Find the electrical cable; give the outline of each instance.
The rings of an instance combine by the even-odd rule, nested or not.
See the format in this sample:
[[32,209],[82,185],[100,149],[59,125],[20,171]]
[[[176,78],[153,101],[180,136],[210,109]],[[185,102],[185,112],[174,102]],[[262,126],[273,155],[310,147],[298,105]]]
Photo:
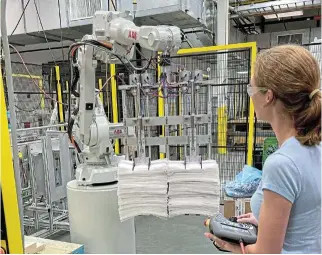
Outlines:
[[28,113],[33,112],[35,112],[33,111],[39,110],[39,109],[41,105],[41,100],[40,98],[39,103],[35,108],[31,109],[23,109],[16,105],[14,106],[19,110],[25,112],[30,112]]
[[74,56],[74,54],[76,50],[79,46],[86,45],[90,45],[94,47],[105,51],[108,53],[113,55],[117,58],[118,58],[121,63],[126,67],[130,74],[131,73],[132,73],[130,69],[127,66],[128,63],[135,71],[144,71],[149,68],[150,65],[153,57],[151,55],[151,57],[148,61],[148,62],[144,67],[140,68],[136,67],[129,61],[127,63],[121,58],[123,58],[112,52],[111,53],[112,47],[113,46],[109,43],[103,43],[98,41],[92,40],[87,40],[81,42],[75,43],[71,45],[70,46],[68,54],[72,56]]
[[[73,63],[76,53],[76,49],[82,45],[90,45],[94,47],[97,47],[104,50],[109,50],[113,47],[109,44],[105,43],[101,43],[97,41],[91,40],[87,40],[82,42],[72,44],[69,49],[68,55],[69,61],[71,56],[72,58],[72,60],[71,67],[73,71],[72,73],[73,75],[75,71],[75,77],[74,74],[72,79],[71,86],[71,92],[74,96],[79,97],[79,93],[76,90],[76,86],[79,79],[79,71],[77,68],[73,68]],[[104,86],[105,87],[106,83]]]
[[43,23],[42,23],[38,8],[36,2],[36,0],[34,0],[34,4],[38,18],[42,29],[42,31],[44,35],[49,51],[50,50],[54,64],[57,65],[56,62],[54,55],[51,48],[49,44],[49,42],[47,38],[45,30],[43,26]]
[[[109,91],[107,88],[106,94],[107,100],[106,98],[107,102],[107,119],[109,122],[110,118],[110,106],[109,101],[110,103],[109,96]],[[107,68],[108,66],[106,62],[105,64],[105,77],[106,81],[108,79],[108,75]]]
[[117,9],[114,1],[112,0],[111,0],[112,6],[113,4],[114,11],[117,11]]
[[[139,71],[143,71],[147,70],[150,65],[152,60],[152,56],[151,55],[150,59],[149,59],[147,64],[143,67],[139,68],[134,66],[131,62],[132,61],[128,61],[128,63],[134,70]],[[124,64],[123,60],[122,63]]]
[[20,107],[17,105],[15,105],[15,109],[16,108],[20,111],[27,112],[31,113],[29,112],[33,112],[39,109],[41,105],[41,99],[40,99],[38,104],[35,108],[31,109],[24,109]]
[[60,0],[57,0],[58,4],[58,8],[59,20],[60,28],[61,40],[62,52],[62,56],[64,62],[64,57],[63,42],[63,37],[62,24],[61,13]]
[[43,93],[45,97],[51,100],[56,103],[64,105],[67,105],[63,103],[58,101],[51,97],[41,88],[39,86],[36,82],[34,78],[32,76],[23,58],[20,53],[15,46],[14,46],[10,44],[9,45],[18,55],[22,62],[22,63],[24,66],[30,78],[38,89]]
[[78,68],[73,68],[75,73],[75,77],[73,74],[72,84],[70,89],[72,94],[76,97],[79,97],[80,96],[78,92],[76,91],[77,83],[79,79],[79,72]]
[[[69,87],[68,92],[68,117],[67,122],[68,120],[68,126],[71,119],[71,87]],[[73,78],[73,65],[71,59],[70,61],[70,56],[68,53],[68,59],[70,63],[71,76],[71,80],[70,84],[72,84]],[[69,132],[69,129],[67,125],[67,132]],[[76,154],[78,155],[77,152]]]
[[13,35],[17,28],[20,23],[21,20],[26,10],[26,9],[28,6],[31,0],[28,0],[28,1],[24,8],[23,7],[23,11],[15,27],[10,35],[11,37]]
[[97,94],[102,92],[104,88],[112,78],[116,76],[117,75],[112,75],[114,76],[110,76],[106,81],[102,87],[97,93]]
[[[135,48],[136,50],[140,55],[142,57],[146,60],[149,61],[144,55],[138,48],[135,44]],[[155,69],[157,70],[157,67],[153,64],[151,62],[151,64],[154,68]],[[151,59],[152,61],[152,57],[151,55]]]

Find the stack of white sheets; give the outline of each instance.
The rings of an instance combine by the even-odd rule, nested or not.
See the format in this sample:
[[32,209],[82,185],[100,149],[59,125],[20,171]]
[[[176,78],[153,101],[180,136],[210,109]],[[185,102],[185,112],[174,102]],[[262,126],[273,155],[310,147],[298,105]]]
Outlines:
[[202,165],[198,163],[187,163],[185,168],[183,161],[169,161],[168,166],[168,177],[169,187],[168,196],[169,200],[168,203],[169,217],[173,217],[178,215],[191,214],[198,214],[207,216],[211,216],[219,211],[220,188],[219,171],[218,165],[215,160],[207,160],[202,162]]
[[150,163],[150,169],[148,165],[138,165],[133,167],[133,162],[125,160],[119,163],[118,186],[118,199],[120,219],[122,221],[141,215],[152,215],[160,217],[168,217],[167,206],[167,189],[168,189],[166,168],[167,170],[167,160],[157,160]]

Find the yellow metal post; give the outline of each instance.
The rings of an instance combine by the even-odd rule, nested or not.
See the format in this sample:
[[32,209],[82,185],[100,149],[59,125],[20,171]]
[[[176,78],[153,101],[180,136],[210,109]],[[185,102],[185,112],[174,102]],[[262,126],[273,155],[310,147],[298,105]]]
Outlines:
[[[253,163],[253,159],[254,141],[254,131],[255,133],[254,126],[254,117],[255,119],[254,106],[252,100],[250,99],[249,115],[248,130],[248,143],[247,150],[247,164],[251,166]],[[251,48],[251,77],[253,76],[254,72],[254,66],[257,54],[257,47],[256,42],[254,42]]]
[[203,53],[220,51],[229,50],[240,49],[247,48],[251,48],[255,45],[256,48],[256,42],[248,42],[246,43],[242,43],[225,45],[211,46],[206,47],[194,48],[181,49],[176,53],[179,54],[186,54]]
[[102,90],[103,82],[102,84],[102,79],[99,79],[98,82],[100,93],[99,95],[102,103],[104,106],[104,99]]
[[[0,98],[1,104],[0,108],[1,116],[1,183],[1,196],[4,204],[3,209],[5,221],[5,225],[7,237],[5,241],[1,239],[1,246],[3,245],[8,251],[13,254],[24,254],[22,236],[22,231],[20,222],[19,213],[17,193],[16,185],[21,185],[15,183],[15,179],[12,158],[12,153],[9,134],[5,100],[3,80],[1,70],[1,64],[0,67]],[[3,234],[1,232],[1,237]],[[3,226],[0,227],[3,229]]]
[[[117,94],[116,77],[115,79],[116,73],[116,68],[115,64],[110,64],[110,74],[112,78],[111,79],[111,85],[112,107],[113,123],[118,123],[118,107],[117,98]],[[115,153],[115,154],[119,154],[120,152],[120,146],[119,141],[120,140],[116,139],[115,144],[115,149],[114,147]]]
[[[45,94],[41,93],[41,109],[44,109],[45,107],[45,102],[44,95]],[[43,89],[43,83],[42,79],[39,79],[38,84],[39,88],[42,89]]]
[[[57,90],[58,112],[59,121],[60,123],[64,123],[64,112],[62,98],[61,80],[60,73],[60,68],[59,66],[55,66],[55,72],[57,85],[56,83]],[[60,127],[61,131],[64,131],[65,128],[64,127]]]
[[[158,116],[160,117],[164,117],[164,100],[162,91],[161,86],[160,86],[158,90]],[[158,57],[158,79],[160,83],[161,71],[161,67],[159,63],[160,61],[160,57]],[[165,128],[166,127],[162,126],[162,135],[161,133],[160,137],[164,137],[165,133]],[[160,159],[164,159],[165,157],[165,153],[160,153]]]
[[69,93],[69,84],[67,79],[66,82],[66,92]]
[[220,154],[226,154],[227,152],[227,116],[226,112],[227,110],[227,106],[220,106],[222,107],[218,107],[218,117],[217,126],[218,136],[217,134],[218,142],[218,147],[219,145],[218,152]]

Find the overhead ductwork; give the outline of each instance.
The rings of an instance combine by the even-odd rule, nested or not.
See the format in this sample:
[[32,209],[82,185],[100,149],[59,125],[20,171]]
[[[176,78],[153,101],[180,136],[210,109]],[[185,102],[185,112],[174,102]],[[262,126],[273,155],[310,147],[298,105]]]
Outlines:
[[241,5],[234,8],[234,12],[237,14],[232,17],[245,16],[258,16],[270,14],[275,14],[294,11],[299,10],[308,9],[321,8],[321,0],[281,0],[279,1],[271,1],[262,3],[258,3],[246,5]]
[[215,5],[213,0],[205,0],[204,3],[204,9],[205,19],[205,23],[208,29],[214,33],[217,31],[215,31],[216,27],[215,25],[216,19],[216,14]]

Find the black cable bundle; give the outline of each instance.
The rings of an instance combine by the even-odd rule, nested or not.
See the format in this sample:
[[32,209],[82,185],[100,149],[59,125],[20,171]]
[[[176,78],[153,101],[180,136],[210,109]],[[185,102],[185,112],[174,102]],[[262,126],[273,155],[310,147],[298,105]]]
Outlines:
[[79,97],[80,96],[79,92],[76,91],[77,85],[77,83],[79,79],[79,71],[77,67],[74,67],[73,70],[74,73],[73,78],[71,89],[71,93],[76,97]]

